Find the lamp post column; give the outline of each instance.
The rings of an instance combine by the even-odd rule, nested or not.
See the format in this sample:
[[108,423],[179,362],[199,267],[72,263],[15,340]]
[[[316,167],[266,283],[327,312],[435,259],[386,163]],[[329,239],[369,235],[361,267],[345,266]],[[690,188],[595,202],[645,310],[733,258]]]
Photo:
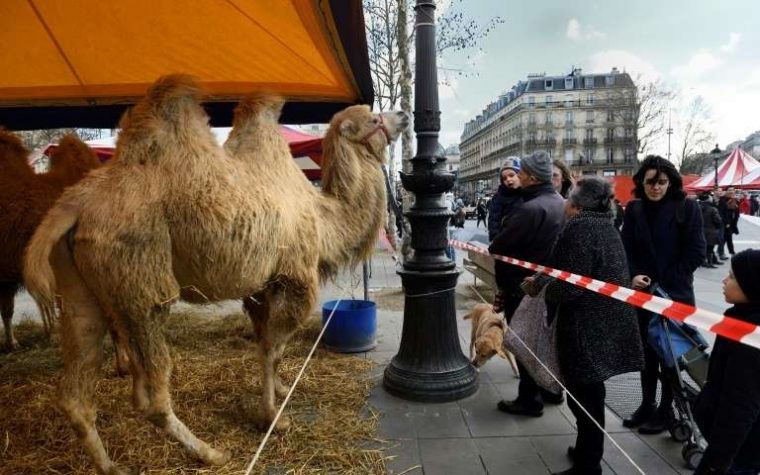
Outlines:
[[714,177],[714,187],[717,188],[719,187],[718,168],[718,163],[720,156],[722,152],[718,146],[718,144],[716,144],[714,149],[710,153],[712,154],[714,161],[715,176]]
[[405,293],[404,319],[399,351],[392,359],[384,374],[383,384],[387,391],[402,398],[426,401],[448,401],[464,398],[477,390],[477,372],[462,352],[458,335],[455,307],[455,289],[459,273],[454,262],[445,254],[448,238],[448,222],[452,214],[445,203],[444,194],[454,187],[454,174],[445,171],[446,159],[438,142],[440,119],[438,96],[434,17],[435,3],[430,0],[416,0],[416,51],[414,128],[417,140],[417,154],[412,160],[412,173],[401,173],[402,186],[415,194],[415,203],[405,215],[410,220],[413,252],[399,272]]

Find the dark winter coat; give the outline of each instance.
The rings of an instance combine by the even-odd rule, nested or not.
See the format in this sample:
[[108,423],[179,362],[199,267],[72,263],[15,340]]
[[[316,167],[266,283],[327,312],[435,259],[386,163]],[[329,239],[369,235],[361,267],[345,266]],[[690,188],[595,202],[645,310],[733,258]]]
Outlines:
[[724,197],[719,198],[718,208],[724,227],[734,234],[738,234],[738,224],[739,214],[738,205],[735,199]]
[[[627,304],[556,279],[546,287],[546,303],[559,305],[556,321],[558,355],[563,375],[570,384],[579,385],[602,382],[615,375],[640,370],[643,366],[643,353],[635,309]],[[630,280],[625,251],[619,233],[614,226],[612,213],[602,213],[583,210],[580,214],[568,221],[555,247],[551,266],[556,268],[607,282],[630,287]]]
[[508,188],[504,185],[500,183],[497,193],[493,196],[489,205],[488,223],[489,243],[501,232],[503,219],[508,214],[523,201],[521,190]]
[[658,202],[649,202],[655,214],[653,230],[649,226],[644,204],[642,200],[632,200],[626,208],[622,233],[622,237],[626,252],[631,276],[648,275],[652,281],[657,283],[675,300],[693,305],[695,301],[693,285],[693,273],[705,260],[706,252],[701,209],[695,201],[688,199],[681,201],[664,198]]
[[[489,248],[490,253],[508,256],[538,264],[547,264],[551,257],[553,247],[564,223],[564,200],[554,190],[550,183],[523,188],[523,202],[505,217],[502,230],[495,238]],[[533,273],[529,270],[499,261],[495,261],[495,275],[498,287],[510,293],[520,290],[519,285],[525,277]]]
[[[760,350],[718,335],[711,354],[706,384],[699,396],[695,405],[695,418],[701,431],[709,444],[697,473],[723,473],[733,464],[738,468],[760,470]],[[756,325],[760,324],[760,303],[737,305],[727,310],[726,314]],[[708,467],[718,472],[708,472]]]
[[478,203],[476,208],[477,218],[479,220],[485,220],[487,212],[487,209],[485,203],[481,202],[479,203]]
[[708,201],[700,201],[703,223],[704,234],[707,246],[716,246],[719,242],[720,234],[723,228],[723,222],[716,206]]

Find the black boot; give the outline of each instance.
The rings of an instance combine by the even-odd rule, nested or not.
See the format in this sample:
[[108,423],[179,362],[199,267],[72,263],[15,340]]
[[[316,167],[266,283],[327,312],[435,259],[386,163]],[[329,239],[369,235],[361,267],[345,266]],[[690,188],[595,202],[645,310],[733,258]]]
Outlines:
[[643,424],[652,417],[656,410],[656,405],[653,403],[645,403],[647,402],[641,404],[637,410],[628,418],[623,421],[623,426],[627,428],[634,428],[639,426]]
[[712,255],[711,253],[712,264],[716,266],[719,265],[723,265],[724,263],[718,259],[717,255],[713,253]]
[[673,421],[673,417],[671,408],[671,404],[664,406],[661,405],[649,419],[638,429],[639,433],[650,435],[659,434],[669,429]]

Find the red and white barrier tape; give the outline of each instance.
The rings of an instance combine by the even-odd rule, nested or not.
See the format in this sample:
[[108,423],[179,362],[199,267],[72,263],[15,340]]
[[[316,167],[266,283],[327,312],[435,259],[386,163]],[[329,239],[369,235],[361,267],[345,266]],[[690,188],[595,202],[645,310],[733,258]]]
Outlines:
[[451,245],[458,248],[473,251],[513,265],[540,272],[575,285],[595,292],[665,316],[672,319],[685,322],[698,328],[748,345],[760,349],[760,328],[755,325],[727,316],[705,310],[686,304],[655,296],[651,294],[564,271],[505,256],[490,254],[487,249],[456,240],[450,240]]

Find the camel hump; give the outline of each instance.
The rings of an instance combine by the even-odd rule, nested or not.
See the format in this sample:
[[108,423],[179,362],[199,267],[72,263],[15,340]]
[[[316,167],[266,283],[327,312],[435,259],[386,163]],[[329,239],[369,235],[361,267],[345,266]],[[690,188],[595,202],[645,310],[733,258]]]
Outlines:
[[274,122],[278,122],[284,103],[284,99],[279,96],[267,93],[256,93],[243,98],[236,108],[234,114],[233,126],[240,126],[251,120],[259,119],[267,119]]
[[173,74],[160,77],[148,90],[145,100],[157,109],[161,109],[183,100],[188,99],[194,102],[199,102],[202,95],[202,89],[199,80],[191,75],[181,74]]
[[33,170],[28,161],[29,154],[31,153],[16,134],[0,127],[0,165],[7,169],[9,167],[20,170],[24,172]]
[[99,166],[99,161],[95,152],[75,134],[71,133],[64,136],[59,142],[58,146],[51,154],[51,162],[54,164],[61,159],[72,158],[84,165],[95,166]]

